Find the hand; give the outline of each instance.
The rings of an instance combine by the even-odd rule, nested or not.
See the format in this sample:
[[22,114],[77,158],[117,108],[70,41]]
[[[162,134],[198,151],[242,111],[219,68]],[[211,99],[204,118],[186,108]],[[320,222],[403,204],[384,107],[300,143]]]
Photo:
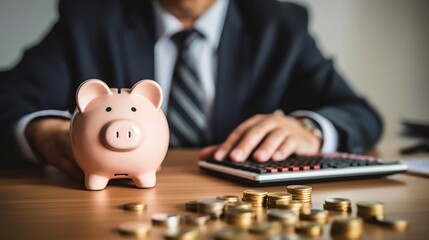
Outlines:
[[25,134],[34,152],[41,160],[58,168],[77,180],[83,179],[83,174],[74,159],[71,150],[71,145],[69,132],[70,124],[69,120],[54,118],[44,118],[40,119],[36,119],[29,123],[25,131]]
[[228,154],[231,160],[239,162],[247,159],[253,151],[253,158],[258,161],[263,162],[267,161],[271,159],[275,161],[282,160],[294,153],[298,155],[313,155],[318,153],[321,147],[322,140],[305,127],[300,121],[295,118],[286,116],[279,114],[269,114],[267,115],[255,115],[238,126],[228,137],[225,142],[219,145],[206,147],[200,152],[200,159],[204,159],[213,154],[216,160],[223,160]]

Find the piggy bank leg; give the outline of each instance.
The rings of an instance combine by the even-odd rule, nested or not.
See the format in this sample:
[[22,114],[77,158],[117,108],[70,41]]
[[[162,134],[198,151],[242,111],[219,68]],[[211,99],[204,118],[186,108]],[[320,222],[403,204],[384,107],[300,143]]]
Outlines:
[[101,190],[105,188],[109,180],[110,179],[102,176],[90,174],[86,175],[85,176],[85,184],[87,189],[90,190]]
[[156,182],[156,171],[151,172],[142,174],[141,174],[132,178],[133,181],[137,187],[142,188],[151,188],[155,186]]

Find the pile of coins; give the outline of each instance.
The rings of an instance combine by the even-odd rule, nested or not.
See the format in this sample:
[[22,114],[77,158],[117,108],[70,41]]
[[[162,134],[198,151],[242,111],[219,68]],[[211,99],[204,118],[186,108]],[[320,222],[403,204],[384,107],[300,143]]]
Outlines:
[[[361,201],[356,203],[357,209],[356,217],[351,215],[352,203],[350,199],[344,198],[331,198],[325,199],[323,209],[312,209],[312,187],[301,185],[291,185],[287,187],[287,192],[269,192],[261,190],[248,189],[243,191],[243,196],[241,201],[238,196],[230,195],[224,195],[211,198],[186,202],[186,210],[193,213],[182,216],[174,213],[155,213],[151,215],[152,225],[141,221],[127,222],[120,225],[117,229],[120,234],[141,238],[148,238],[153,225],[166,226],[166,233],[162,236],[166,239],[196,239],[200,236],[200,227],[206,225],[212,219],[219,221],[224,221],[229,225],[213,233],[212,238],[224,240],[234,239],[248,239],[250,234],[261,236],[268,236],[272,239],[294,239],[300,239],[298,235],[289,235],[295,232],[301,235],[312,237],[317,237],[322,234],[323,226],[329,222],[330,211],[346,213],[346,217],[333,217],[330,232],[333,237],[341,239],[346,238],[350,239],[361,238],[363,231],[364,221],[398,230],[403,230],[407,228],[408,224],[407,220],[397,216],[384,215],[385,208],[384,203],[377,201]],[[147,210],[147,204],[140,202],[134,202],[121,205],[124,210],[141,213]]]
[[324,205],[324,209],[331,211],[344,212],[351,212],[352,209],[351,200],[344,198],[328,198],[327,200],[326,198]]
[[277,200],[283,200],[284,205],[292,200],[292,195],[286,192],[271,192],[267,194],[267,207],[270,208],[275,208]]
[[287,187],[287,192],[291,194],[293,200],[297,200],[304,203],[308,203],[312,201],[312,187],[303,185],[290,185],[288,186]]
[[242,200],[246,202],[248,202],[252,204],[252,207],[261,207],[266,206],[266,197],[268,193],[269,192],[258,190],[244,190]]

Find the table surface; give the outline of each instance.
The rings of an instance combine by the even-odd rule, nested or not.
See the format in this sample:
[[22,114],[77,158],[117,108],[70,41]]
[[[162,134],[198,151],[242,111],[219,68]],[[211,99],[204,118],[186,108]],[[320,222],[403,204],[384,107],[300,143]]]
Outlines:
[[[158,212],[168,212],[186,214],[185,205],[186,201],[215,197],[221,195],[233,195],[242,196],[242,192],[248,187],[208,175],[200,171],[197,166],[198,158],[198,150],[170,150],[157,177],[157,184],[155,188],[147,189],[138,189],[128,180],[110,180],[108,187],[101,191],[86,191],[81,184],[68,178],[53,168],[49,167],[32,169],[0,169],[0,239],[125,239],[116,231],[119,224],[129,221],[142,221],[150,223],[151,214]],[[378,200],[384,202],[386,214],[402,216],[410,222],[407,231],[398,231],[365,223],[363,239],[424,239],[429,218],[429,192],[427,186],[429,178],[402,173],[383,178],[308,184],[313,187],[313,208],[322,209],[324,200],[331,197],[341,197],[351,199],[353,203],[363,200]],[[226,225],[220,220],[212,220],[206,227],[200,228],[200,239],[211,239],[212,233]],[[148,204],[148,209],[142,213],[125,211],[121,209],[123,203],[142,201]],[[167,229],[154,225],[149,239],[162,239]],[[286,185],[259,188],[270,192],[286,190]],[[329,224],[327,224],[320,239],[329,239]],[[352,216],[356,214],[356,205],[353,204]],[[249,239],[266,239],[262,238],[249,235]]]

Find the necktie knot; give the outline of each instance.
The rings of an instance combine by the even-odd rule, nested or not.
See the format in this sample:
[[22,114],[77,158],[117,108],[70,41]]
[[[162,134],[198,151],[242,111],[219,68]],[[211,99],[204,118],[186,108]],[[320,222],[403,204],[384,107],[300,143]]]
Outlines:
[[189,28],[191,29],[186,29],[176,33],[171,37],[172,40],[176,45],[179,51],[179,52],[184,51],[186,51],[194,40],[199,38],[203,38],[204,36],[197,30],[193,28]]

